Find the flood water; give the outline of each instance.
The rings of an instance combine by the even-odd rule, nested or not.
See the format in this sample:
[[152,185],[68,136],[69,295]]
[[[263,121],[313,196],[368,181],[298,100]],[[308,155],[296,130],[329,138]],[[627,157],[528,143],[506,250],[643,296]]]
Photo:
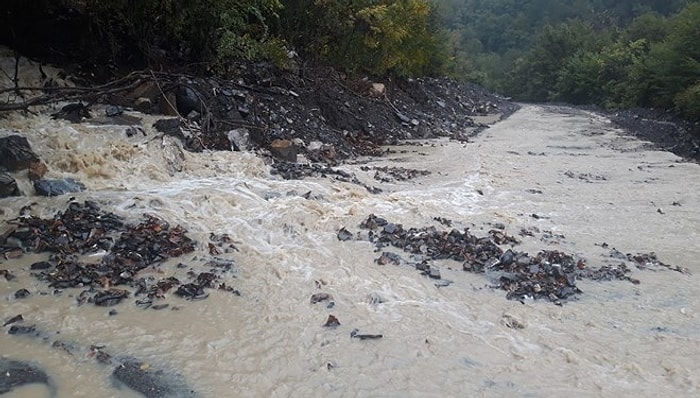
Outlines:
[[[132,397],[138,395],[112,385],[109,369],[88,356],[89,345],[104,345],[112,354],[133,356],[146,363],[180,373],[200,397],[398,397],[695,396],[700,394],[700,223],[700,167],[627,136],[600,115],[565,108],[529,105],[464,144],[443,139],[392,147],[386,158],[358,160],[340,167],[384,192],[372,195],[362,186],[319,178],[288,182],[270,174],[266,163],[254,154],[237,152],[187,153],[178,144],[147,129],[147,136],[125,137],[124,127],[73,125],[38,115],[1,120],[4,135],[14,131],[26,135],[36,153],[48,164],[52,177],[73,176],[89,188],[73,196],[77,201],[92,200],[135,223],[145,212],[185,227],[202,249],[143,272],[185,279],[187,269],[203,270],[209,233],[228,233],[238,250],[221,256],[235,262],[234,269],[223,276],[241,295],[211,290],[207,300],[187,301],[170,294],[165,301],[172,307],[159,311],[134,306],[133,297],[115,308],[119,314],[109,317],[107,308],[75,303],[79,290],[65,289],[60,295],[31,275],[28,265],[47,257],[29,254],[17,260],[1,260],[0,269],[10,269],[17,279],[0,282],[0,321],[20,314],[51,338],[44,339],[0,333],[0,352],[4,357],[37,363],[52,377],[58,397]],[[560,307],[545,301],[509,301],[485,276],[463,272],[460,262],[438,262],[443,277],[455,283],[441,288],[408,265],[377,265],[373,244],[360,240],[340,242],[335,235],[342,226],[354,233],[371,213],[408,227],[443,226],[434,219],[439,216],[482,237],[497,223],[505,225],[505,232],[522,240],[517,251],[561,250],[585,258],[590,267],[621,262],[610,258],[611,247],[625,253],[655,253],[662,262],[689,268],[690,276],[666,269],[632,270],[639,283],[578,281],[583,294]],[[21,207],[32,203],[32,213],[46,218],[66,208],[69,197],[0,199],[3,220],[15,218]],[[431,171],[429,175],[406,181],[384,183],[373,179],[375,170],[363,171],[361,167],[388,166]],[[6,394],[10,397],[40,397],[52,394],[42,386],[30,386]],[[72,353],[51,347],[51,339],[59,338],[83,347]],[[332,294],[334,306],[309,303],[312,293]],[[349,336],[355,327],[363,333],[382,334],[382,339],[360,341]],[[336,329],[322,327],[330,313],[341,323]],[[27,299],[16,300],[13,293],[23,287],[32,293]],[[535,231],[532,236],[519,236],[521,230]]]

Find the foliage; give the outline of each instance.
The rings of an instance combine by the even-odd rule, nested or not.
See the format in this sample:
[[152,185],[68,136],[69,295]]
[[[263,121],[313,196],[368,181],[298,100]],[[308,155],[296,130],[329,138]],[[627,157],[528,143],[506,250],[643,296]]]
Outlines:
[[281,34],[305,57],[333,64],[349,71],[362,69],[375,74],[413,75],[435,73],[439,71],[446,58],[436,11],[427,0],[353,0],[340,2],[331,0],[291,0],[286,2],[281,19]]

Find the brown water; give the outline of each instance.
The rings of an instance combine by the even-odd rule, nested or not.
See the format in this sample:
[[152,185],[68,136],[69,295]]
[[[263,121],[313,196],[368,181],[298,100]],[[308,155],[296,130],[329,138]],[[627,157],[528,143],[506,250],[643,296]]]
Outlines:
[[[85,347],[72,356],[37,339],[0,334],[0,351],[4,356],[38,362],[56,382],[59,397],[134,397],[111,386],[109,370],[85,355],[90,344],[104,344],[111,353],[133,355],[151,364],[179,371],[202,397],[449,397],[638,396],[697,396],[700,389],[700,283],[700,166],[681,162],[672,154],[649,149],[643,142],[624,136],[604,118],[585,112],[553,107],[528,106],[492,127],[467,144],[438,140],[397,147],[392,155],[341,167],[385,191],[374,196],[359,186],[322,179],[286,181],[273,177],[263,161],[251,153],[187,153],[176,142],[154,136],[126,138],[123,127],[72,125],[41,116],[4,120],[4,135],[14,130],[26,135],[37,153],[48,163],[53,177],[74,176],[90,188],[75,200],[96,200],[104,208],[136,221],[144,213],[157,214],[173,224],[181,224],[205,247],[210,232],[230,234],[239,250],[227,256],[235,261],[236,269],[225,276],[226,283],[240,290],[241,297],[214,290],[206,301],[186,302],[172,295],[166,300],[180,310],[143,310],[128,302],[117,307],[117,316],[108,316],[106,308],[75,304],[76,291],[67,290],[58,296],[28,273],[28,265],[43,257],[35,255],[0,263],[0,268],[11,269],[18,279],[0,282],[0,321],[21,313],[29,324]],[[459,262],[440,262],[442,276],[455,282],[442,289],[406,265],[376,265],[372,244],[363,241],[339,242],[335,235],[342,226],[356,233],[360,222],[372,213],[409,226],[439,225],[433,217],[449,218],[457,229],[469,228],[483,236],[493,223],[504,223],[507,234],[516,235],[522,228],[542,230],[515,248],[533,254],[542,249],[564,250],[586,258],[591,266],[610,262],[604,242],[624,253],[655,252],[664,263],[688,267],[692,276],[666,270],[632,271],[642,283],[581,281],[581,299],[559,307],[547,302],[509,301],[483,276],[462,272]],[[68,197],[0,199],[3,219],[15,218],[20,207],[34,201],[33,212],[48,217],[65,208]],[[378,183],[362,165],[402,167],[432,171],[430,175],[406,182]],[[333,295],[334,308],[308,302],[311,294],[322,291]],[[363,342],[349,337],[354,327],[365,333],[382,333],[385,338]],[[14,397],[46,396],[45,388],[32,386],[7,395]],[[201,254],[175,259],[193,267],[201,266]],[[322,327],[330,313],[342,323],[336,330]],[[26,286],[33,294],[27,299],[15,300],[12,293]],[[164,264],[164,274],[179,276],[184,272]],[[523,330],[506,327],[508,318],[523,323]],[[370,294],[382,296],[384,303],[370,304]]]

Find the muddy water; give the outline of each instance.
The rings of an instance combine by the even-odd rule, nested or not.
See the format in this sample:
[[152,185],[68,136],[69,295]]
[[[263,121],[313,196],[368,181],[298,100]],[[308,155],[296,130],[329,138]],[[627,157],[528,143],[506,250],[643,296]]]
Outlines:
[[[87,356],[87,346],[103,343],[114,355],[132,355],[152,365],[179,372],[202,397],[372,396],[395,397],[493,396],[534,397],[559,395],[580,396],[695,396],[700,388],[700,284],[696,283],[700,268],[700,166],[681,162],[672,154],[651,150],[642,142],[624,136],[603,117],[563,108],[528,106],[466,144],[440,140],[395,147],[387,158],[342,166],[368,184],[381,187],[385,192],[373,196],[360,186],[320,179],[287,182],[270,176],[263,161],[248,153],[185,153],[173,142],[148,136],[125,138],[123,128],[69,125],[39,117],[4,121],[8,128],[23,132],[56,176],[75,176],[87,184],[88,192],[75,195],[76,200],[95,199],[105,208],[133,220],[148,212],[185,226],[204,248],[210,232],[230,234],[239,251],[225,255],[235,261],[235,269],[224,276],[227,284],[239,289],[241,296],[213,290],[207,300],[191,302],[168,296],[169,310],[143,310],[129,303],[116,307],[118,315],[108,316],[106,308],[75,305],[77,291],[67,290],[58,295],[30,275],[27,267],[41,255],[0,263],[0,268],[11,269],[18,279],[0,282],[0,320],[19,314],[48,334],[84,346],[71,355],[39,339],[0,334],[2,355],[37,362],[53,377],[59,397],[128,397],[134,394],[112,387],[108,369]],[[543,249],[563,250],[586,258],[590,266],[608,264],[611,246],[625,253],[655,252],[663,262],[690,268],[690,276],[667,270],[633,270],[640,283],[580,281],[581,299],[559,307],[549,303],[506,301],[504,292],[488,289],[489,279],[461,271],[461,263],[440,262],[442,277],[455,282],[441,289],[406,265],[376,265],[372,244],[363,241],[339,242],[335,234],[341,226],[357,233],[359,223],[372,212],[407,226],[439,225],[434,217],[451,219],[455,229],[469,228],[479,236],[500,222],[512,236],[525,229],[534,233],[515,248],[533,253]],[[21,206],[34,201],[33,212],[46,217],[65,207],[67,197],[0,199],[4,219],[13,218]],[[430,175],[406,182],[380,183],[360,166],[393,166],[432,171]],[[149,272],[184,277],[185,271],[171,266],[178,262],[202,270],[202,252],[180,258]],[[309,304],[310,295],[321,291],[332,295],[335,305]],[[13,397],[34,397],[50,393],[35,386],[13,392]],[[361,332],[383,334],[383,339],[362,341],[349,337],[355,327]],[[336,330],[322,327],[330,313],[342,323]],[[26,286],[33,294],[27,299],[15,300],[12,293]],[[380,295],[384,303],[370,304],[369,295]],[[507,320],[519,322],[524,328],[509,328]]]

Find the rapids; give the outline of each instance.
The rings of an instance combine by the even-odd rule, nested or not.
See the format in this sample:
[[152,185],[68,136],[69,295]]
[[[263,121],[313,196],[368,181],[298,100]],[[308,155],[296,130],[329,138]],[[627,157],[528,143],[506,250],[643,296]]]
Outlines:
[[[361,159],[339,167],[384,192],[375,195],[358,185],[322,179],[286,181],[271,175],[263,159],[249,152],[186,152],[171,138],[157,138],[153,130],[127,139],[123,127],[70,124],[39,115],[0,120],[2,135],[20,131],[51,170],[49,177],[71,176],[85,183],[87,191],[73,195],[76,201],[95,200],[102,208],[134,221],[146,212],[185,227],[204,249],[210,233],[227,233],[239,250],[229,254],[236,267],[224,277],[241,295],[212,290],[207,300],[187,302],[171,294],[167,301],[180,310],[145,310],[133,305],[133,298],[116,307],[118,314],[110,317],[104,307],[75,304],[78,291],[67,289],[60,296],[30,274],[29,265],[46,257],[28,254],[17,260],[1,260],[0,269],[11,269],[17,279],[0,282],[0,321],[21,313],[28,323],[84,347],[77,356],[53,348],[41,339],[0,334],[0,352],[4,357],[36,363],[52,378],[60,397],[132,397],[134,393],[113,387],[107,369],[84,354],[90,345],[102,344],[112,353],[131,355],[181,374],[201,397],[409,397],[680,396],[700,395],[700,283],[700,167],[624,134],[602,116],[563,107],[527,105],[509,118],[490,127],[467,144],[441,139],[393,147],[385,158]],[[632,276],[642,283],[578,281],[583,294],[560,307],[545,301],[510,301],[483,275],[463,272],[460,262],[440,261],[441,276],[455,283],[442,289],[407,265],[377,265],[373,244],[360,240],[340,242],[335,234],[343,227],[356,234],[360,222],[373,213],[408,227],[441,226],[434,218],[450,219],[456,229],[468,228],[481,237],[497,222],[523,241],[513,249],[534,254],[543,249],[560,250],[583,257],[593,266],[619,261],[609,257],[612,246],[624,253],[656,253],[662,262],[689,268],[691,276],[667,270],[633,270]],[[69,197],[31,197],[0,199],[0,216],[4,221],[16,217],[21,207],[32,203],[32,212],[46,218],[65,208]],[[389,166],[431,171],[430,175],[403,182],[381,183],[361,166]],[[173,259],[158,268],[166,275],[182,275],[174,263],[199,264],[201,252]],[[28,386],[7,394],[11,398],[49,396],[42,386]],[[330,293],[336,306],[309,303],[312,293]],[[360,341],[349,336],[355,327],[363,333],[382,333],[383,339]],[[330,313],[341,323],[336,329],[322,327]],[[20,288],[28,288],[31,297],[19,300],[12,295]],[[532,236],[517,236],[521,230],[540,231]],[[377,294],[384,302],[370,302]],[[32,191],[26,181],[20,188]]]

